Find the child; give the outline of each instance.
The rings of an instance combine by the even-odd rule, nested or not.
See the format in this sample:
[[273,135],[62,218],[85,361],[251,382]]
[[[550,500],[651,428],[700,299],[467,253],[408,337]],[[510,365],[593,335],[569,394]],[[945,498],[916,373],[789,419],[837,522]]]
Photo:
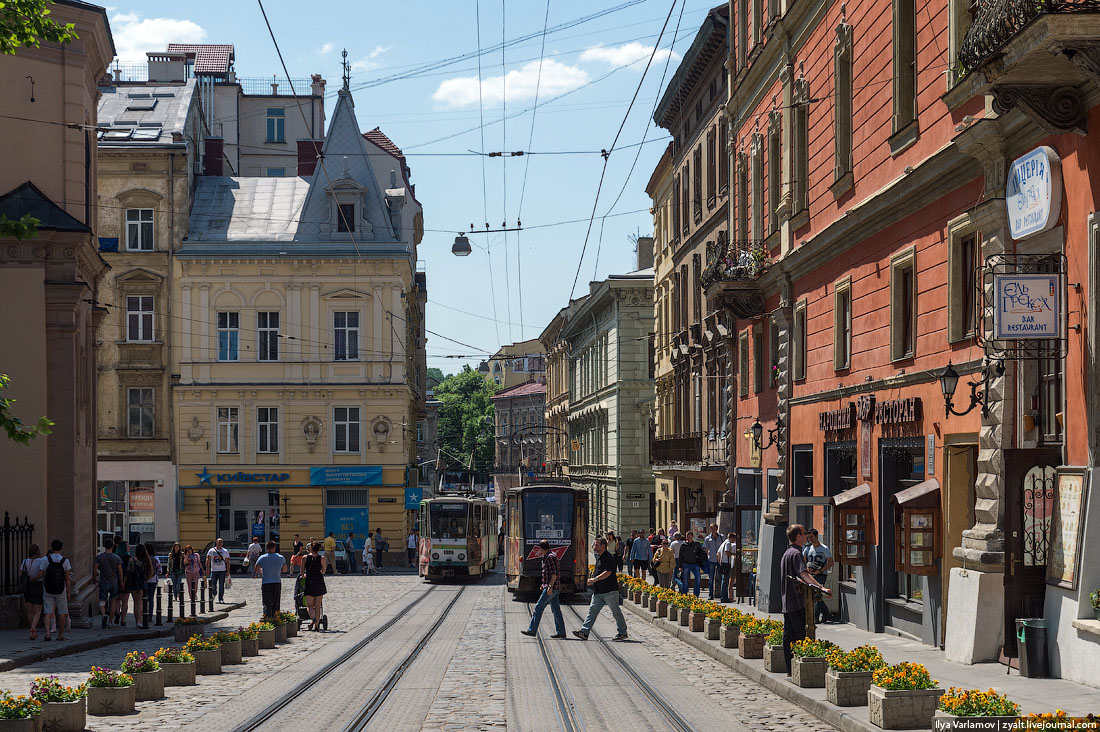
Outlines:
[[368,545],[364,551],[364,570],[367,575],[377,575],[378,572],[375,566],[374,554],[374,550],[372,546]]

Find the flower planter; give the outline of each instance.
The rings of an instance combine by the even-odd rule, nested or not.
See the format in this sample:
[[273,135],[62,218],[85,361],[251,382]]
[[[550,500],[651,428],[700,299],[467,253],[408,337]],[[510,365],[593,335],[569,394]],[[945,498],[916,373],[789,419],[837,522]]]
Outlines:
[[299,629],[299,624],[298,620],[294,620],[296,621],[286,623],[284,627],[286,628],[286,637],[289,638],[293,637],[297,637]]
[[649,595],[648,609],[652,612],[656,612],[658,602],[657,597],[654,593]]
[[792,662],[792,681],[801,688],[825,688],[825,675],[828,668],[828,663],[825,657],[793,657]]
[[703,632],[706,617],[704,613],[693,611],[689,613],[689,621],[688,626],[690,631],[695,632]]
[[87,687],[87,714],[102,716],[131,714],[135,712],[136,694],[134,685],[126,687]]
[[0,719],[0,732],[37,732],[40,715],[35,715],[30,717],[19,719]]
[[83,732],[87,725],[87,701],[85,697],[73,701],[61,702],[43,702],[40,718],[42,732]]
[[681,608],[679,613],[678,620],[679,625],[687,627],[690,621],[691,611],[686,608]]
[[258,637],[257,638],[247,639],[242,639],[241,642],[242,656],[247,657],[254,657],[259,655],[260,645],[260,641]]
[[865,706],[868,701],[868,691],[871,685],[872,671],[863,671],[841,672],[829,668],[826,673],[825,678],[826,695],[829,702],[835,705],[844,707],[853,706]]
[[907,729],[918,728],[929,729],[940,698],[945,691],[939,688],[912,690],[888,690],[872,685],[868,692],[869,717],[872,724],[884,729]]
[[719,642],[722,648],[737,648],[740,631],[739,626],[731,626],[721,625],[719,632]]
[[164,675],[162,670],[158,670],[149,672],[132,673],[136,698],[137,701],[148,701],[160,699],[164,697]]
[[676,624],[678,621],[680,610],[679,606],[673,604],[669,604],[667,608],[667,614],[668,620]]
[[196,662],[180,663],[167,663],[161,662],[161,668],[164,673],[164,682],[165,686],[188,686],[196,684]]
[[776,646],[765,644],[763,648],[763,652],[764,666],[765,670],[771,673],[786,673],[787,669],[782,645]]
[[287,643],[287,633],[286,624],[276,625],[274,630],[275,634],[275,643]]
[[259,649],[271,649],[275,648],[276,638],[276,631],[274,628],[270,630],[259,630]]
[[669,606],[668,602],[664,600],[661,600],[656,603],[656,612],[657,616],[663,618],[668,617],[669,610]]
[[222,673],[221,653],[220,649],[214,649],[210,650],[196,650],[191,652],[195,658],[197,675],[216,675]]
[[721,624],[720,620],[714,618],[706,617],[704,623],[704,628],[705,638],[708,640],[718,640]]
[[220,647],[221,659],[222,665],[233,665],[242,663],[242,643],[240,640],[223,642]]
[[765,637],[763,634],[758,634],[748,635],[741,633],[739,639],[738,646],[739,656],[748,659],[758,659],[763,658],[763,653]]
[[174,640],[178,643],[185,643],[192,635],[204,635],[204,624],[196,624],[192,625],[174,625]]
[[1011,729],[1013,724],[1018,721],[1020,717],[999,717],[991,716],[969,717],[951,714],[937,709],[934,715],[931,729],[935,732],[939,729],[956,729],[955,724],[962,720],[971,720],[990,725],[985,729]]

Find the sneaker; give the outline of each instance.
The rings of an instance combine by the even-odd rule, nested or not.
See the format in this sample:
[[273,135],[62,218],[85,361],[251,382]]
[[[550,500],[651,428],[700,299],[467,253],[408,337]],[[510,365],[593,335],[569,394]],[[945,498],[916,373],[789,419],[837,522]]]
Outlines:
[[536,632],[528,629],[524,629],[520,631],[523,635],[531,637],[534,637],[536,634]]
[[584,641],[588,640],[588,634],[580,630],[576,630],[571,633],[576,637]]
[[556,633],[552,635],[551,634],[550,638],[555,639],[563,639],[567,636],[563,633]]
[[624,641],[628,640],[628,635],[624,633],[622,634],[618,634],[611,640],[615,641]]

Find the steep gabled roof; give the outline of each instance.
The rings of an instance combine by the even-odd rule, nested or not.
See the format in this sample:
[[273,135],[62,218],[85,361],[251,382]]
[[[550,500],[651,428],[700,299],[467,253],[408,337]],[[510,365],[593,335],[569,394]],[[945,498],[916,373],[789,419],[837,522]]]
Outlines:
[[401,150],[377,127],[372,130],[363,133],[363,137],[388,153],[404,162],[404,156]]
[[10,220],[17,221],[28,214],[39,220],[38,229],[90,233],[91,229],[54,203],[31,182],[28,181],[0,197],[0,214],[4,215]]

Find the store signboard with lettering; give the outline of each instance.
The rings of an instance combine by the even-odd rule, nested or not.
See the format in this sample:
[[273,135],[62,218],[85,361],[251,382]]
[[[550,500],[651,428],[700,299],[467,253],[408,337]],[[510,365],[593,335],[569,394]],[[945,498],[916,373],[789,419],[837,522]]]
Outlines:
[[1062,180],[1060,159],[1056,151],[1048,146],[1041,146],[1014,160],[1009,171],[1006,187],[1006,203],[1011,235],[1014,239],[1021,239],[1053,228],[1059,222],[1062,196]]
[[994,278],[994,292],[995,296],[994,327],[996,339],[1052,339],[1061,337],[1061,274],[996,274]]

